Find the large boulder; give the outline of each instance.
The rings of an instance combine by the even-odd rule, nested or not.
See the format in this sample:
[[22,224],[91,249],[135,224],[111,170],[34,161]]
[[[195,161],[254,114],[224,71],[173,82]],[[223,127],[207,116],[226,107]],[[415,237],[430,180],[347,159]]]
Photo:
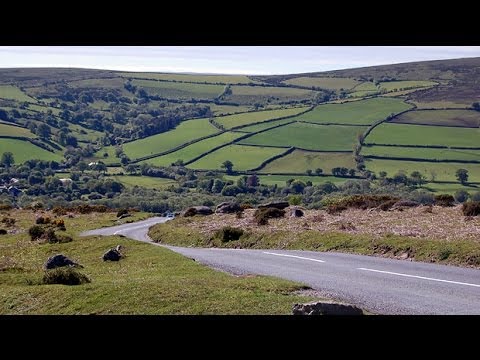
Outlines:
[[295,304],[293,307],[293,315],[363,315],[362,309],[352,305],[344,304],[329,302],[311,302],[313,303],[301,304]]
[[112,248],[108,250],[108,251],[104,253],[103,258],[104,261],[119,261],[123,256],[120,251],[122,249],[121,245],[119,245],[115,248]]
[[60,267],[70,266],[71,267],[77,266],[78,267],[83,267],[83,266],[73,261],[64,255],[62,254],[58,254],[52,256],[48,258],[44,265],[45,270],[54,269]]
[[196,207],[191,207],[186,210],[185,211],[183,214],[184,217],[188,217],[196,215],[209,215],[213,213],[213,211],[207,206],[194,206]]
[[300,209],[296,208],[292,208],[294,209],[291,209],[290,213],[290,217],[302,217],[304,216],[304,212]]
[[263,204],[258,206],[259,209],[266,208],[274,208],[282,210],[288,207],[290,203],[286,202],[268,202],[270,203]]
[[223,202],[216,206],[216,213],[235,213],[241,211],[242,211],[242,207],[237,203],[233,202]]

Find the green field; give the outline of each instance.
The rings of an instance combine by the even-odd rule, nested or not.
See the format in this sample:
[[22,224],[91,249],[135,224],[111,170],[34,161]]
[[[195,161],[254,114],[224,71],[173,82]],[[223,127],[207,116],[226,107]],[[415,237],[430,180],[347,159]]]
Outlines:
[[472,127],[476,128],[480,127],[480,112],[472,110],[423,110],[421,111],[413,111],[407,112],[395,118],[392,122],[396,123],[413,124],[433,125],[444,126],[449,126]]
[[154,189],[161,189],[166,187],[170,185],[175,185],[176,181],[171,179],[152,177],[144,176],[118,175],[113,177],[116,181],[120,182],[127,187],[132,187],[137,186]]
[[322,123],[355,124],[369,125],[378,120],[383,119],[392,113],[397,113],[409,109],[411,106],[398,99],[376,98],[341,104],[331,104],[319,105],[313,110],[294,118],[294,120],[300,120],[322,124]]
[[212,103],[213,104],[209,104],[211,110],[214,115],[215,116],[219,116],[231,114],[240,113],[249,111],[253,109],[251,106],[243,106],[223,105],[219,105]]
[[404,171],[408,175],[415,171],[419,171],[425,176],[428,181],[432,180],[432,171],[436,174],[435,180],[440,181],[457,181],[455,174],[457,170],[461,168],[469,171],[469,181],[476,182],[480,182],[480,166],[477,164],[449,163],[441,163],[425,162],[409,161],[374,159],[365,159],[365,164],[368,170],[374,171],[377,175],[381,171],[387,172],[387,176],[392,176],[400,171]]
[[213,148],[230,142],[234,140],[243,135],[243,134],[227,132],[217,136],[203,140],[193,144],[169,154],[153,158],[148,160],[142,161],[142,163],[148,163],[153,165],[162,166],[168,166],[177,161],[178,160],[182,160],[185,162],[189,161],[203,153],[207,152]]
[[307,87],[314,87],[326,89],[340,90],[341,89],[347,90],[359,84],[359,82],[353,79],[347,78],[320,77],[319,77],[299,77],[283,81],[283,83],[291,85],[295,85]]
[[44,106],[35,104],[28,104],[28,109],[34,110],[45,113],[49,110],[51,110],[53,115],[57,116],[60,114],[61,110],[53,107],[48,106]]
[[123,149],[125,154],[132,159],[159,153],[163,152],[198,138],[214,134],[219,131],[209,123],[207,119],[195,119],[182,122],[174,129],[167,132],[155,135],[149,137],[124,144]]
[[300,108],[295,108],[274,110],[260,111],[226,116],[214,118],[216,122],[224,126],[225,129],[231,129],[237,127],[260,122],[271,120],[277,118],[295,115],[304,111],[308,109],[308,107],[298,107]]
[[440,127],[416,125],[399,124],[387,123],[383,123],[375,128],[365,139],[365,143],[380,144],[415,145],[438,145],[447,146],[470,147],[478,147],[480,143],[480,129],[445,127]]
[[329,174],[334,167],[343,167],[355,169],[356,165],[353,158],[352,153],[324,153],[310,152],[299,150],[295,150],[295,151],[266,165],[267,166],[258,172],[261,173],[304,173],[309,169],[313,171],[317,168],[321,168],[325,174]]
[[367,81],[358,85],[353,89],[352,90],[357,92],[358,91],[373,91],[375,92],[379,90],[377,86],[372,82]]
[[119,75],[128,78],[137,78],[158,80],[177,81],[208,83],[240,84],[259,83],[251,79],[244,75],[207,75],[185,74],[175,74],[153,73],[127,73],[119,73]]
[[456,108],[467,108],[471,106],[471,102],[467,101],[461,101],[461,99],[455,101],[440,100],[436,101],[432,101],[424,102],[425,101],[412,100],[412,102],[416,105],[418,109],[428,109],[432,108],[433,109]]
[[[293,304],[316,299],[293,293],[303,288],[301,284],[266,276],[235,276],[209,268],[168,249],[118,236],[105,237],[101,236],[77,237],[78,231],[111,225],[116,222],[116,213],[77,215],[72,219],[64,217],[67,233],[74,237],[73,242],[57,244],[40,244],[36,241],[30,241],[27,230],[35,221],[35,214],[30,211],[15,211],[8,215],[16,219],[17,235],[5,235],[1,237],[0,278],[0,314],[61,315],[110,315],[114,314],[137,315],[161,314],[165,315],[238,314],[291,314]],[[62,253],[83,266],[77,270],[91,279],[90,283],[76,286],[56,285],[43,285],[41,281],[44,274],[43,264],[51,255]],[[125,257],[118,262],[105,262],[101,260],[102,253],[121,244]],[[134,213],[130,219],[137,219],[146,215]]]
[[279,125],[284,124],[290,123],[295,120],[294,119],[288,118],[289,119],[285,119],[264,123],[262,123],[245,127],[239,129],[243,132],[256,132],[271,128]]
[[18,137],[35,138],[36,136],[27,129],[16,126],[9,125],[2,123],[0,123],[0,136],[11,136]]
[[347,95],[351,98],[360,98],[367,97],[369,96],[378,94],[378,91],[355,91]]
[[120,77],[110,78],[105,79],[101,78],[97,78],[71,81],[69,82],[72,87],[83,88],[102,88],[106,89],[113,88],[124,90],[124,84],[126,80]]
[[244,170],[250,170],[260,166],[262,162],[272,157],[285,152],[285,149],[265,147],[231,145],[225,147],[205,156],[193,163],[188,165],[189,168],[198,169],[221,169],[221,165],[224,161],[229,160],[234,164],[233,169],[241,171]]
[[364,132],[366,128],[358,126],[351,126],[331,125],[325,126],[303,123],[294,123],[258,134],[241,141],[240,144],[266,145],[275,146],[292,146],[304,149],[311,150],[344,151],[352,150],[355,141],[358,134]]
[[50,161],[52,160],[57,161],[62,161],[62,156],[56,153],[50,152],[30,143],[30,142],[21,140],[0,138],[0,154],[3,154],[5,152],[12,152],[16,164],[20,164],[30,159],[36,159]]
[[379,86],[380,86],[380,89],[384,89],[388,91],[397,91],[413,88],[418,88],[429,87],[437,85],[437,83],[430,81],[393,81],[389,82],[381,82]]
[[10,85],[0,85],[0,98],[6,99],[10,99],[15,100],[21,102],[37,102],[35,99],[27,95],[18,88],[14,86]]
[[231,86],[232,94],[228,95],[225,100],[241,104],[252,104],[258,102],[267,102],[299,100],[303,99],[312,98],[316,92],[307,89],[303,89],[284,87],[278,87],[246,86],[235,86]]
[[480,191],[480,185],[476,185],[464,186],[459,183],[452,184],[434,183],[429,183],[423,186],[423,188],[430,191],[438,193],[454,194],[456,191],[460,190],[464,190],[471,194],[475,193]]
[[154,94],[169,98],[215,98],[221,94],[224,90],[225,86],[221,85],[185,83],[162,82],[149,80],[133,80],[132,83],[136,86],[143,88],[150,94]]
[[417,158],[426,159],[449,160],[462,160],[466,161],[475,160],[480,161],[480,150],[446,149],[424,148],[393,147],[388,146],[363,146],[362,149],[361,154],[365,156],[372,155],[376,156],[391,157]]

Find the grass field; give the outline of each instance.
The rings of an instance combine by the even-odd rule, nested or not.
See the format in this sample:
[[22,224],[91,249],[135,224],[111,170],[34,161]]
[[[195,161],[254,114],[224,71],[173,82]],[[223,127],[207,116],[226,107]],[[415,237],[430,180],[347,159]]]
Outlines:
[[291,85],[295,85],[309,87],[316,87],[320,88],[338,90],[342,89],[347,90],[359,84],[359,82],[353,79],[349,78],[318,77],[299,77],[283,81],[283,83]]
[[295,120],[290,118],[289,119],[285,119],[264,123],[262,123],[245,127],[240,129],[239,130],[243,132],[256,132],[270,128],[283,124],[284,124],[290,123]]
[[379,83],[380,89],[384,89],[388,91],[398,91],[402,89],[418,88],[429,87],[437,85],[437,83],[430,81],[393,81],[389,82],[383,82]]
[[69,81],[70,86],[80,88],[116,88],[120,90],[124,90],[124,84],[126,80],[120,77],[113,78],[106,78],[108,79],[97,78]]
[[195,119],[182,122],[174,129],[167,132],[155,135],[149,137],[124,144],[123,147],[124,153],[132,159],[163,152],[188,142],[201,137],[214,134],[219,131],[209,123],[207,119]]
[[128,78],[138,78],[158,80],[179,81],[206,83],[210,83],[239,84],[258,83],[259,82],[250,79],[244,75],[208,75],[186,74],[146,73],[119,73],[119,75]]
[[18,137],[35,138],[36,136],[27,129],[16,126],[9,125],[2,123],[0,125],[0,136],[13,136]]
[[127,187],[132,187],[137,186],[154,189],[161,189],[167,187],[167,186],[176,184],[176,181],[171,179],[151,177],[145,176],[118,175],[112,177],[123,184]]
[[439,109],[450,108],[467,108],[471,106],[471,102],[467,101],[462,102],[461,100],[451,101],[444,100],[425,102],[416,100],[412,100],[412,102],[416,105],[418,109],[424,109],[435,108]]
[[[286,186],[286,181],[292,179],[300,180],[304,182],[311,181],[315,185],[324,183],[329,181],[338,185],[339,184],[345,182],[347,179],[330,176],[326,176],[318,177],[320,176],[286,175],[263,175],[259,174],[260,183],[264,185],[269,185]],[[225,175],[224,179],[236,181],[241,176],[233,176]]]
[[[25,230],[35,222],[35,214],[29,210],[28,214],[11,212],[9,216],[16,218],[20,233],[16,235],[5,235],[0,238],[2,256],[0,260],[0,314],[40,314],[44,315],[87,314],[227,314],[290,314],[294,303],[311,301],[315,298],[295,295],[292,292],[303,289],[301,284],[269,277],[257,276],[234,276],[214,270],[164,248],[116,236],[110,237],[92,237],[82,238],[74,236],[74,242],[59,244],[40,244],[30,241]],[[84,266],[79,271],[91,279],[90,283],[78,286],[56,285],[40,285],[44,273],[42,266],[48,257],[59,253],[64,254]],[[68,233],[70,229],[84,230],[114,223],[116,218],[115,213],[95,214],[77,216],[73,219],[64,218]],[[126,257],[118,262],[102,262],[101,257],[106,250],[121,244]]]
[[437,145],[448,146],[471,147],[478,147],[480,143],[480,129],[429,126],[401,124],[383,123],[375,128],[365,139],[365,143],[384,144],[413,145]]
[[78,140],[85,141],[93,141],[104,136],[104,133],[95,130],[89,129],[88,129],[77,124],[73,124],[69,123],[69,127],[72,131],[74,136],[76,136]]
[[214,103],[210,104],[209,105],[212,112],[215,116],[219,116],[231,114],[240,113],[249,111],[253,109],[251,106],[244,106],[222,105],[212,104]]
[[464,186],[459,183],[452,184],[434,183],[429,183],[421,187],[429,191],[440,194],[453,194],[459,190],[463,190],[467,191],[471,195],[477,192],[480,192],[480,185],[476,185]]
[[168,98],[214,98],[220,95],[224,89],[223,85],[202,84],[190,83],[183,83],[163,82],[147,80],[133,80],[132,83],[136,86],[143,88],[150,94],[156,94]]
[[21,102],[33,102],[33,103],[37,102],[35,99],[27,95],[18,88],[14,86],[10,85],[0,85],[0,98],[9,99],[15,100]]
[[353,92],[348,94],[348,97],[351,98],[361,98],[373,95],[379,94],[379,92],[377,91],[355,91]]
[[429,148],[416,148],[400,147],[378,146],[363,146],[362,149],[361,154],[366,156],[371,155],[389,157],[421,158],[424,159],[451,160],[475,160],[480,161],[480,150],[439,149]]
[[415,111],[407,112],[395,118],[392,122],[397,123],[430,125],[447,126],[473,127],[477,128],[480,127],[480,112],[472,110],[423,110],[421,111]]
[[165,155],[153,158],[148,160],[142,161],[142,163],[148,163],[153,165],[162,166],[168,166],[177,161],[178,160],[182,160],[185,162],[189,161],[203,153],[207,152],[213,148],[232,141],[236,139],[242,135],[242,134],[226,132],[217,136],[203,140],[188,146],[172,153]]
[[221,165],[224,161],[229,160],[234,164],[233,170],[248,170],[253,169],[261,165],[262,162],[272,157],[285,152],[285,149],[265,147],[258,147],[235,145],[231,145],[220,149],[200,159],[193,163],[188,165],[189,168],[198,169],[221,169]]
[[274,129],[255,135],[240,142],[242,144],[264,145],[279,146],[292,146],[304,149],[311,150],[344,151],[351,150],[358,134],[364,132],[366,128],[357,126],[349,126],[333,125],[325,126],[303,123],[295,123]]
[[332,104],[320,105],[311,111],[294,118],[294,120],[300,120],[318,123],[320,124],[324,123],[355,124],[369,125],[378,120],[383,119],[392,113],[397,113],[409,109],[411,106],[398,99],[376,98],[341,104]]
[[230,129],[232,128],[265,121],[270,120],[277,118],[295,115],[308,109],[308,107],[300,107],[296,108],[273,110],[261,111],[232,115],[214,118],[216,122],[224,126],[225,129]]
[[351,153],[324,153],[310,152],[299,150],[295,150],[295,151],[266,165],[267,166],[258,172],[261,173],[304,173],[309,169],[313,171],[317,168],[321,168],[325,174],[331,173],[331,169],[335,167],[343,167],[355,169],[356,164]]
[[351,90],[358,91],[375,91],[375,92],[379,90],[377,86],[372,82],[367,81],[358,85],[353,89]]
[[35,104],[28,104],[28,109],[34,110],[45,113],[49,110],[51,110],[53,115],[57,116],[60,114],[61,110],[53,107],[48,106],[44,106]]
[[235,86],[231,86],[232,94],[226,96],[225,100],[241,104],[252,104],[256,102],[265,102],[265,101],[274,103],[280,101],[286,101],[306,99],[314,96],[315,92],[307,89],[303,89],[283,87],[272,87],[250,86]]
[[3,154],[5,152],[12,152],[16,164],[20,164],[30,159],[35,159],[51,161],[52,160],[58,161],[62,160],[62,156],[56,153],[50,152],[30,143],[31,142],[13,139],[4,139],[0,139],[0,154]]
[[480,166],[477,164],[449,163],[436,163],[428,162],[406,161],[395,160],[373,159],[365,159],[365,164],[368,170],[374,171],[377,175],[381,171],[387,172],[387,176],[392,176],[400,171],[404,171],[408,176],[414,171],[419,171],[425,176],[428,181],[432,180],[432,171],[435,175],[435,179],[438,181],[457,181],[455,174],[458,169],[464,169],[468,170],[469,176],[469,181],[476,182],[480,182]]

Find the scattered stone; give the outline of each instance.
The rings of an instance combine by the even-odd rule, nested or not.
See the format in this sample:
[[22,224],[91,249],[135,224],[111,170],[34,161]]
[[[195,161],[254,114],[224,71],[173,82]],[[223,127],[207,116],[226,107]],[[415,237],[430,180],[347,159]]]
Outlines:
[[234,213],[242,211],[242,207],[237,203],[233,202],[223,202],[218,205],[217,206],[215,212],[218,213]]
[[353,305],[329,302],[312,302],[314,303],[300,304],[295,304],[293,307],[293,315],[363,315],[363,310]]
[[129,217],[130,217],[133,215],[126,213],[121,215],[117,218],[119,219],[123,219]]
[[73,267],[82,267],[83,269],[83,266],[73,261],[64,255],[62,254],[59,254],[49,257],[44,265],[44,268],[48,270],[51,269],[55,269],[55,268],[68,266]]
[[270,203],[263,204],[258,206],[259,209],[266,208],[276,208],[282,210],[288,207],[290,203],[286,202],[268,202]]
[[115,248],[109,249],[105,254],[104,252],[103,259],[105,261],[119,261],[123,256],[118,249],[118,248],[120,245]]
[[290,217],[303,217],[304,215],[304,213],[301,209],[295,208],[291,210]]

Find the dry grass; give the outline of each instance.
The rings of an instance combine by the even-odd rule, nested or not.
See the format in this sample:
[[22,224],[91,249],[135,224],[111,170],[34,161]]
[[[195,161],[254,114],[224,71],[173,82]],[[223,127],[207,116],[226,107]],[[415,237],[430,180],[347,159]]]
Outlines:
[[461,206],[447,208],[435,206],[431,207],[432,212],[426,211],[426,206],[408,208],[401,211],[381,211],[374,209],[367,210],[349,209],[337,215],[331,215],[322,210],[306,210],[304,218],[293,218],[287,217],[280,219],[269,219],[269,226],[257,226],[253,216],[254,209],[245,210],[243,218],[239,219],[233,215],[225,214],[214,214],[197,220],[186,225],[194,228],[204,235],[212,237],[216,230],[224,226],[233,226],[238,227],[249,233],[268,233],[279,231],[300,232],[306,229],[324,232],[338,231],[351,234],[366,234],[378,238],[390,235],[395,235],[446,241],[467,240],[480,242],[480,217],[475,217],[468,219],[462,215]]

